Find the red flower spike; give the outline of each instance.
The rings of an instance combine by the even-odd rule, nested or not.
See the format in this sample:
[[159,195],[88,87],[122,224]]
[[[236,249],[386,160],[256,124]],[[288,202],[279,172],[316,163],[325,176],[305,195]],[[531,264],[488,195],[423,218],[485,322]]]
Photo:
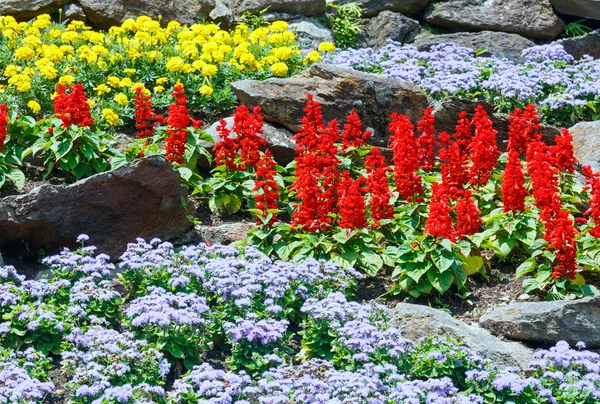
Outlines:
[[58,84],[57,89],[57,94],[54,100],[54,112],[62,121],[65,128],[73,124],[74,125],[85,127],[91,127],[94,121],[92,118],[87,96],[85,93],[83,85],[78,83],[68,88],[63,84]]
[[153,136],[155,132],[155,123],[154,114],[152,108],[151,97],[145,94],[143,89],[141,87],[137,87],[135,92],[134,101],[135,110],[134,111],[134,116],[136,124],[137,138],[149,138]]
[[452,219],[450,215],[450,209],[448,199],[444,191],[444,187],[440,184],[433,183],[432,186],[432,195],[429,206],[429,211],[427,221],[425,227],[425,232],[439,239],[445,238],[455,242],[455,234],[456,234]]
[[593,173],[593,172],[590,166],[583,166],[583,172],[586,177],[586,181],[588,186],[588,190],[591,194],[591,197],[589,201],[589,209],[584,213],[587,215],[594,221],[595,227],[589,230],[589,232],[593,237],[600,238],[600,173]]
[[[255,169],[256,177],[253,192],[259,191],[254,197],[256,203],[255,208],[262,210],[262,216],[264,217],[268,216],[268,210],[278,208],[278,201],[280,197],[279,191],[281,186],[275,181],[276,171],[276,164],[270,151],[266,150],[257,163]],[[272,225],[277,222],[277,217],[274,215],[269,224]],[[262,224],[257,215],[257,217],[257,225]]]
[[481,213],[473,200],[471,191],[466,190],[453,209],[456,213],[456,228],[455,232],[456,238],[461,239],[479,232],[479,224],[484,221],[480,218]]
[[342,152],[346,152],[347,149],[351,147],[357,148],[365,146],[372,133],[370,130],[362,131],[362,123],[357,113],[356,113],[354,109],[348,114],[347,121],[341,134],[342,140]]
[[388,182],[387,173],[392,170],[386,166],[384,158],[378,148],[373,148],[366,158],[365,165],[367,176],[367,186],[368,190],[371,195],[369,201],[371,216],[373,222],[373,227],[378,227],[381,220],[393,218],[394,212],[393,206],[389,203],[392,196]]
[[8,133],[7,127],[9,118],[8,115],[8,106],[4,104],[0,104],[0,154],[3,150],[5,145],[6,137]]
[[534,106],[530,104],[523,110],[517,108],[509,116],[508,145],[507,150],[514,150],[518,152],[520,156],[525,156],[529,142],[541,141],[542,138],[541,127],[537,113]]
[[577,160],[574,156],[573,138],[570,132],[566,128],[562,128],[562,136],[555,136],[555,145],[550,147],[550,152],[552,156],[554,156],[556,166],[560,172],[565,171],[573,174]]
[[340,228],[351,229],[366,228],[366,223],[364,193],[365,191],[364,184],[365,180],[362,176],[353,181],[348,172],[344,170],[342,179],[339,183],[339,196],[338,209],[340,213],[340,219],[339,224]]
[[415,174],[419,166],[419,153],[417,141],[414,134],[414,128],[409,119],[405,115],[392,114],[392,121],[389,125],[389,129],[392,134],[390,141],[393,154],[394,176],[396,183],[396,188],[403,199],[407,201],[414,201],[418,199],[423,190],[421,177]]
[[469,152],[472,136],[472,123],[468,118],[467,113],[463,111],[459,113],[459,118],[453,135],[453,139],[457,144],[461,153],[467,158]]
[[527,194],[524,183],[525,181],[520,158],[518,151],[514,149],[509,152],[508,159],[503,175],[502,190],[503,206],[504,212],[525,212],[525,198]]
[[417,129],[421,134],[417,139],[420,159],[419,163],[421,168],[426,171],[431,171],[435,166],[435,154],[434,150],[435,134],[435,127],[434,129],[435,119],[432,112],[433,111],[432,107],[427,107],[424,112],[422,119],[419,121]]
[[183,164],[183,158],[185,151],[185,147],[188,140],[188,127],[192,121],[187,107],[187,101],[184,89],[182,85],[179,84],[174,87],[172,94],[174,101],[169,108],[169,113],[166,122],[169,127],[167,131],[168,136],[165,145],[166,157],[169,161]]
[[486,185],[492,172],[497,163],[497,159],[500,153],[498,149],[496,138],[497,131],[493,129],[491,121],[483,107],[480,105],[476,108],[476,112],[472,122],[475,129],[475,134],[470,142],[471,158],[472,164],[470,174],[470,183],[473,185]]

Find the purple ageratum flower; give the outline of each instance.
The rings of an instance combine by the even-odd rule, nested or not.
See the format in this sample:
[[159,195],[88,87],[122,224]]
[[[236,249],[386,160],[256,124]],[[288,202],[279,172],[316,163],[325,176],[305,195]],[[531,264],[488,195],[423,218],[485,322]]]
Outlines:
[[47,359],[40,354],[30,349],[20,352],[3,351],[0,347],[0,403],[31,403],[42,402],[46,395],[52,392],[55,387],[52,382],[46,382],[30,375],[29,369],[41,372],[43,368],[37,364]]
[[77,238],[77,242],[79,243],[83,243],[87,241],[89,241],[90,237],[88,235],[84,234],[80,234]]
[[152,396],[165,397],[165,392],[163,388],[158,386],[152,386],[146,383],[142,383],[134,386],[129,384],[107,388],[102,394],[102,395],[93,401],[92,404],[121,403],[129,403],[131,399],[137,404],[151,404],[156,402],[148,398],[148,395]]
[[255,341],[263,345],[267,345],[270,343],[280,341],[283,337],[290,323],[286,320],[264,319],[260,319],[257,314],[251,313],[244,319],[237,319],[235,323],[229,322],[224,324],[224,328],[227,334],[234,344],[243,340],[251,342]]
[[209,364],[204,363],[196,366],[186,375],[174,382],[172,391],[168,395],[176,402],[182,402],[181,394],[190,395],[197,398],[200,402],[213,403],[235,403],[245,387],[251,384],[251,378],[242,371],[238,374],[223,371],[212,368]]
[[529,60],[537,62],[552,61],[561,61],[566,63],[570,63],[574,62],[573,56],[565,51],[564,47],[560,44],[552,43],[553,44],[541,45],[528,48],[522,51],[521,56]]
[[100,254],[94,256],[95,247],[85,247],[80,249],[78,253],[72,252],[66,247],[60,254],[44,258],[41,262],[54,271],[67,271],[72,273],[74,277],[87,276],[97,276],[95,277],[109,276],[115,269],[114,264],[110,263],[110,257],[105,254]]
[[183,293],[174,293],[168,292],[159,287],[150,287],[148,295],[133,300],[125,311],[125,314],[131,321],[132,326],[137,327],[153,326],[166,327],[170,325],[194,325],[207,324],[206,313],[210,310],[204,297],[200,297],[194,293],[187,294]]

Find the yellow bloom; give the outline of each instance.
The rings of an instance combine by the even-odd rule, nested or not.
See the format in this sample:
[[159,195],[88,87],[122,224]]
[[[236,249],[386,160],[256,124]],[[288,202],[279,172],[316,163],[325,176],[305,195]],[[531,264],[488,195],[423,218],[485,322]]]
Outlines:
[[113,100],[122,106],[126,106],[128,103],[128,99],[126,95],[122,93],[117,93],[113,98]]
[[127,75],[134,74],[136,73],[136,69],[130,68],[126,68],[123,70]]
[[109,93],[111,90],[112,89],[105,84],[101,84],[93,88],[94,91],[96,91],[98,96],[99,96],[105,93]]
[[7,77],[12,77],[12,76],[17,74],[21,71],[21,67],[14,65],[8,65],[4,71],[4,76]]
[[28,102],[27,105],[30,110],[35,113],[39,112],[41,110],[41,106],[40,105],[37,101],[33,100],[32,100]]
[[120,80],[118,77],[114,76],[109,76],[107,79],[107,84],[112,87],[115,88],[120,87]]
[[8,84],[16,87],[17,91],[24,92],[28,92],[31,88],[31,81],[29,75],[25,74],[16,74],[9,78],[8,83]]
[[205,96],[209,96],[213,94],[213,88],[209,86],[205,85],[202,85],[199,90],[200,94]]
[[320,54],[315,50],[314,50],[310,52],[309,52],[304,59],[303,62],[307,64],[313,64],[318,62],[322,60],[322,58]]
[[184,70],[185,62],[181,57],[170,57],[167,61],[166,66],[167,70],[172,71],[170,72],[175,72]]
[[269,28],[272,32],[282,32],[287,31],[289,26],[288,25],[285,21],[276,21],[272,23]]
[[202,68],[202,75],[207,77],[211,77],[215,76],[218,72],[218,70],[217,66],[209,64],[205,64]]
[[334,52],[335,50],[335,46],[333,43],[327,42],[321,42],[319,45],[318,50],[321,52]]
[[285,63],[279,62],[274,64],[271,67],[271,71],[274,76],[281,77],[285,76],[288,72],[288,67]]
[[31,48],[27,46],[17,48],[14,52],[14,56],[16,60],[28,60],[34,58],[36,54],[34,50]]
[[88,98],[87,103],[90,108],[94,108],[96,104],[95,100],[91,99],[89,99]]
[[114,126],[118,125],[119,121],[120,120],[118,115],[112,110],[108,108],[106,108],[102,110],[102,115],[105,121],[106,120],[110,125]]
[[155,93],[160,93],[164,91],[164,87],[159,85],[160,86],[155,86],[153,89]]
[[289,59],[294,53],[294,51],[290,48],[286,46],[275,48],[272,51],[273,55],[278,59],[284,61]]
[[164,77],[160,77],[155,80],[156,84],[160,85],[165,83],[168,82],[168,78]]
[[128,88],[132,86],[133,84],[132,80],[128,77],[126,77],[119,81],[121,82],[119,84],[121,88],[126,87]]
[[71,75],[63,75],[63,76],[59,78],[59,83],[62,84],[70,85],[74,83],[75,82],[75,78]]

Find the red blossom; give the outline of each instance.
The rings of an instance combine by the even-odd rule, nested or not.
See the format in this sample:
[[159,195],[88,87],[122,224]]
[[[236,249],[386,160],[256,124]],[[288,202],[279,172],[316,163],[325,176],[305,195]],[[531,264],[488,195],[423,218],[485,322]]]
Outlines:
[[425,232],[436,238],[445,238],[455,242],[455,230],[450,212],[449,202],[443,186],[440,184],[434,183],[432,186],[432,195],[429,206],[429,212],[425,227]]
[[431,171],[435,166],[435,153],[434,149],[435,133],[435,119],[432,112],[433,111],[432,107],[427,107],[424,112],[422,119],[419,121],[417,129],[422,134],[417,138],[417,142],[419,151],[419,160],[420,168],[426,171]]
[[555,145],[550,147],[550,154],[554,157],[556,166],[560,172],[565,171],[573,174],[577,160],[574,156],[573,138],[570,132],[566,128],[562,128],[562,136],[555,136]]
[[493,170],[496,165],[499,152],[496,139],[497,131],[493,129],[491,121],[483,107],[478,105],[472,123],[475,129],[475,133],[470,143],[471,157],[472,164],[470,173],[471,177],[470,182],[473,185],[486,185]]
[[468,182],[469,176],[467,156],[461,149],[458,139],[451,143],[448,133],[442,132],[440,138],[444,146],[439,150],[439,157],[441,162],[440,171],[441,171],[442,183],[449,198],[455,200],[462,196],[465,186]]
[[[253,196],[256,202],[255,208],[262,210],[262,216],[264,217],[268,216],[268,210],[277,209],[278,207],[279,193],[280,187],[275,179],[276,173],[276,164],[270,151],[266,150],[257,163],[255,169],[256,177],[253,192],[260,191]],[[273,224],[278,220],[274,214],[269,224]],[[257,225],[262,222],[257,218]]]
[[423,190],[421,178],[415,173],[419,167],[419,150],[416,138],[414,134],[414,128],[409,119],[405,115],[392,114],[392,121],[389,125],[389,129],[392,134],[390,141],[393,154],[394,176],[396,183],[396,188],[402,198],[407,201],[414,201],[418,199]]
[[590,166],[584,166],[583,170],[591,197],[589,201],[589,209],[585,212],[594,222],[595,227],[589,230],[589,232],[593,237],[600,238],[600,173],[594,173]]
[[82,85],[78,83],[68,88],[63,84],[58,84],[55,98],[54,99],[54,112],[62,121],[65,128],[73,124],[74,125],[85,127],[91,127],[94,121],[92,118],[87,96]]
[[362,175],[355,180],[353,180],[348,172],[344,170],[342,179],[339,183],[339,194],[338,209],[340,213],[340,219],[339,224],[340,228],[351,229],[363,228],[366,227],[365,204],[364,197],[365,189],[364,185],[365,181]]
[[467,236],[475,234],[479,231],[479,224],[484,221],[480,218],[481,213],[473,200],[471,191],[466,190],[453,209],[456,214],[456,227],[455,232],[456,238],[461,239]]
[[245,165],[255,166],[260,158],[260,148],[269,144],[258,135],[263,134],[263,118],[260,113],[261,109],[258,105],[251,111],[243,104],[236,109],[236,113],[234,114],[233,131],[236,135],[236,142],[238,147],[243,170]]
[[0,104],[0,154],[3,150],[5,145],[6,137],[8,133],[7,127],[9,118],[8,115],[8,106],[5,104]]
[[462,154],[468,156],[469,151],[472,137],[472,124],[468,117],[466,111],[459,112],[458,120],[453,137],[454,140],[457,144]]
[[188,127],[192,121],[187,107],[187,101],[184,89],[182,85],[178,84],[174,87],[172,94],[174,101],[169,108],[169,113],[166,122],[169,127],[167,131],[168,136],[165,144],[166,157],[169,161],[183,164],[183,158],[185,151],[185,147],[188,140]]
[[373,226],[378,227],[381,220],[393,218],[394,212],[393,206],[390,203],[391,193],[386,173],[392,170],[386,166],[384,158],[378,148],[373,148],[366,158],[365,165],[367,176],[367,187],[371,195],[369,201],[371,215],[371,219],[374,221]]
[[145,94],[143,89],[141,87],[137,87],[135,92],[134,101],[135,110],[134,111],[134,116],[136,124],[137,138],[149,138],[153,136],[155,131],[155,122],[154,115],[152,108],[151,97]]
[[530,104],[523,110],[516,108],[509,116],[508,145],[507,150],[514,150],[518,152],[519,156],[524,156],[527,150],[527,146],[530,142],[541,141],[542,138],[541,127],[535,106]]
[[359,116],[353,108],[348,116],[341,135],[342,139],[342,152],[346,152],[347,149],[351,147],[358,148],[365,145],[372,134],[371,130],[362,131],[362,123]]
[[518,151],[514,149],[508,153],[508,160],[503,175],[502,190],[503,206],[504,212],[513,212],[513,213],[525,211],[525,198],[527,194],[524,183],[525,180]]

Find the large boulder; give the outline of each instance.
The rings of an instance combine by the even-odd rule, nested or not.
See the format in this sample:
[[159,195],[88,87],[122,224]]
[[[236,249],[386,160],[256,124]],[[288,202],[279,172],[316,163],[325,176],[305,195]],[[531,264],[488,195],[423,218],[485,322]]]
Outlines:
[[391,40],[402,43],[409,42],[420,32],[421,28],[418,21],[414,20],[399,13],[388,11],[384,11],[367,22],[359,37],[359,46],[366,47],[379,48],[385,45],[387,40]]
[[481,325],[496,335],[500,335],[511,339],[532,342],[554,344],[559,341],[564,340],[572,344],[582,341],[589,348],[600,348],[600,297],[571,301],[531,302],[514,302],[506,306],[500,307],[481,317],[480,321]]
[[563,46],[566,52],[572,55],[577,60],[581,59],[585,54],[597,59],[600,58],[600,30],[595,30],[583,36],[571,38],[562,39],[556,42]]
[[591,19],[600,19],[600,0],[550,0],[552,4],[558,12],[565,14]]
[[462,341],[465,345],[478,353],[484,358],[500,366],[517,366],[526,370],[533,355],[532,350],[518,343],[504,341],[494,336],[488,330],[469,325],[452,317],[446,312],[425,306],[405,303],[398,303],[395,308],[389,311],[392,325],[400,330],[405,338],[415,341],[427,336],[433,335],[454,337]]
[[429,0],[327,0],[327,4],[341,5],[349,3],[357,3],[361,6],[363,17],[373,17],[383,11],[392,11],[407,14],[416,14],[421,13],[425,9],[429,2]]
[[453,43],[459,46],[470,48],[479,52],[478,56],[495,56],[501,58],[506,58],[518,62],[522,61],[521,53],[525,49],[535,46],[534,42],[524,37],[517,34],[491,31],[484,31],[480,32],[465,32],[436,35],[420,36],[416,38],[412,44],[417,47],[420,51],[429,51],[433,45],[445,43]]
[[332,31],[324,26],[317,18],[306,18],[305,19],[301,19],[290,21],[289,26],[290,30],[296,33],[298,42],[310,49],[316,49],[321,42],[328,42],[333,43],[334,39]]
[[300,121],[303,116],[308,94],[313,94],[315,101],[322,103],[324,120],[336,119],[342,124],[351,110],[355,109],[362,119],[364,126],[374,129],[374,134],[370,141],[373,145],[385,147],[388,142],[388,124],[392,113],[396,112],[404,114],[416,123],[427,106],[427,97],[413,84],[376,75],[345,69],[324,64],[315,64],[300,75],[283,79],[272,78],[264,81],[248,80],[234,82],[231,87],[241,103],[251,106],[260,105],[266,121],[278,123],[295,132],[300,128]]
[[119,25],[127,19],[134,18],[144,15],[154,18],[162,17],[162,21],[165,22],[176,20],[181,23],[190,24],[198,22],[208,18],[211,12],[216,6],[215,0],[137,0],[134,2],[126,0],[80,0],[80,4],[86,14],[88,19],[98,28],[109,28],[115,25]]
[[261,11],[267,9],[269,13],[284,13],[292,15],[311,16],[318,16],[325,13],[326,5],[326,0],[229,0],[230,6],[235,14],[239,16],[246,12],[256,13]]
[[28,1],[20,0],[2,0],[0,3],[0,15],[10,15],[18,19],[23,20],[30,19],[38,15],[46,13],[55,13],[65,4],[70,0],[26,0]]
[[573,137],[573,143],[575,156],[582,165],[590,165],[595,172],[600,172],[600,121],[593,121],[591,122],[581,122],[569,129]]
[[554,12],[549,0],[449,0],[449,1],[437,4],[425,15],[425,19],[428,23],[454,30],[479,31],[486,30],[516,33],[527,37],[541,39],[552,39],[559,35],[563,30],[565,26],[563,22]]
[[76,247],[75,240],[79,234],[87,234],[91,237],[90,243],[97,246],[99,251],[109,254],[116,260],[125,249],[127,243],[135,241],[136,237],[169,239],[178,236],[192,224],[186,216],[195,214],[195,205],[188,199],[184,208],[182,201],[187,199],[187,189],[180,184],[180,176],[164,157],[153,156],[132,162],[114,170],[92,176],[69,186],[43,185],[26,194],[6,197],[0,200],[0,249],[7,254],[37,257],[40,248],[52,253],[63,246]]

